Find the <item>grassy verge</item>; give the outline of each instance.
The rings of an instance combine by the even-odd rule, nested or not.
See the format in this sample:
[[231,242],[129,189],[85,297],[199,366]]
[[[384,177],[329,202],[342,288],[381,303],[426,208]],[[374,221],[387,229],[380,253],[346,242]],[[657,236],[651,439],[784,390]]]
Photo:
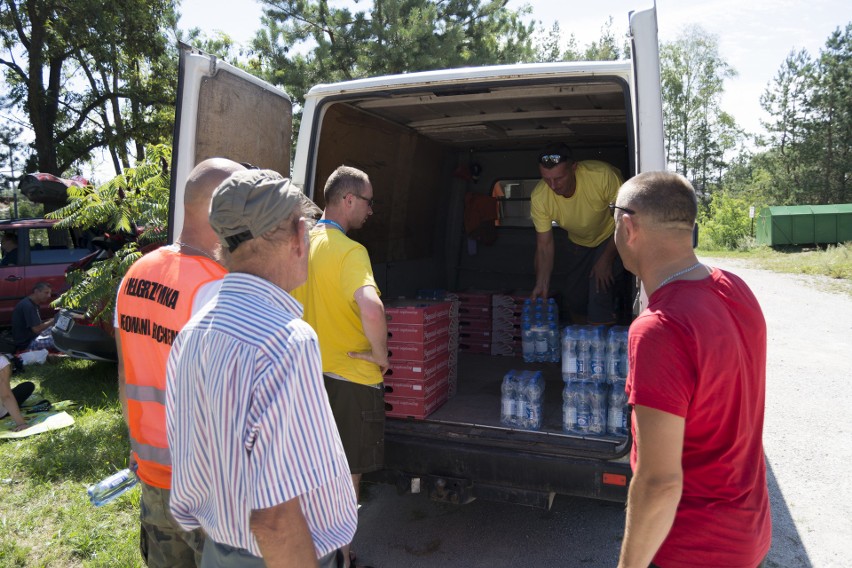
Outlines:
[[821,287],[827,290],[852,295],[852,242],[824,248],[792,247],[780,248],[758,247],[747,250],[733,251],[709,250],[699,248],[696,252],[701,256],[721,257],[746,260],[756,267],[781,273],[785,273],[827,277],[832,279],[821,283]]
[[26,379],[36,384],[36,393],[51,401],[73,400],[80,406],[70,411],[76,423],[71,427],[18,440],[0,441],[0,566],[9,567],[85,566],[89,567],[142,566],[138,550],[138,490],[133,490],[107,506],[96,508],[89,503],[85,490],[88,485],[126,466],[129,446],[117,396],[116,368],[114,364],[73,360],[28,366],[23,373],[13,376],[13,385]]

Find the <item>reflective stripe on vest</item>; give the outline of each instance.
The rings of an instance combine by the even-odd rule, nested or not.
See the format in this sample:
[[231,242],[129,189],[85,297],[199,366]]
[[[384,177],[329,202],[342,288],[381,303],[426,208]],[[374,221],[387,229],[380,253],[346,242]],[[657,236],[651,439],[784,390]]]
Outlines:
[[179,331],[191,317],[193,299],[200,288],[207,283],[223,278],[226,272],[220,265],[205,257],[184,255],[164,246],[144,256],[131,266],[123,280],[117,298],[116,311],[118,331],[120,337],[125,377],[125,392],[128,404],[128,422],[132,447],[139,461],[138,475],[146,484],[166,489],[171,489],[171,459],[166,435],[165,410],[166,364],[171,345]]
[[136,455],[137,461],[141,466],[143,462],[152,462],[152,464],[160,464],[170,466],[172,465],[169,447],[161,448],[138,442],[131,437],[131,446]]
[[165,390],[150,386],[143,386],[132,384],[127,384],[125,388],[127,398],[141,402],[154,402],[165,405]]

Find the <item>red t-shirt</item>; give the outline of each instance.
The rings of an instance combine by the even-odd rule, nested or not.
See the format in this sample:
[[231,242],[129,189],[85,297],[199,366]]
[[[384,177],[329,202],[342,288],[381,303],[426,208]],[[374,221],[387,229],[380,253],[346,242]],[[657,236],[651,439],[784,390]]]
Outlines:
[[[629,333],[629,375],[626,389],[631,403],[656,409],[685,418],[683,456],[683,491],[672,528],[653,560],[663,568],[706,566],[754,568],[765,556],[771,543],[771,522],[762,439],[765,400],[766,324],[756,297],[739,277],[716,268],[709,277],[698,281],[675,281],[655,291],[646,310],[632,323]],[[636,447],[634,443],[631,456],[631,467],[636,468]]]

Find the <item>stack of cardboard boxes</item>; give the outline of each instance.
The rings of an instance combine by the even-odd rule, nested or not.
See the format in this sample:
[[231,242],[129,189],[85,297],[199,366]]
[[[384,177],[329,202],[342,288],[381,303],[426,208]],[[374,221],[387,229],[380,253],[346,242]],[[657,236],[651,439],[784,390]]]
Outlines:
[[468,353],[491,354],[492,334],[492,292],[456,292],[459,302],[459,351]]
[[393,300],[384,303],[388,324],[388,344],[390,368],[385,377],[386,416],[398,417],[425,418],[446,401],[450,393],[450,371],[451,357],[454,371],[456,361],[454,337],[451,331],[453,303],[449,301]]
[[492,300],[492,336],[491,355],[522,357],[521,319],[524,301],[529,298],[529,295],[506,294],[494,294]]

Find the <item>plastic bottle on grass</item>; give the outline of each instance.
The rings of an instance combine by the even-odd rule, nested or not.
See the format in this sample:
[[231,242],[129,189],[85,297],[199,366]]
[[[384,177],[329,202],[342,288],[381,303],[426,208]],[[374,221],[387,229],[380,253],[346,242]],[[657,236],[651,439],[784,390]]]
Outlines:
[[106,478],[95,484],[88,487],[87,492],[90,500],[93,505],[100,507],[112,501],[136,485],[138,480],[135,472],[129,469],[124,469]]

